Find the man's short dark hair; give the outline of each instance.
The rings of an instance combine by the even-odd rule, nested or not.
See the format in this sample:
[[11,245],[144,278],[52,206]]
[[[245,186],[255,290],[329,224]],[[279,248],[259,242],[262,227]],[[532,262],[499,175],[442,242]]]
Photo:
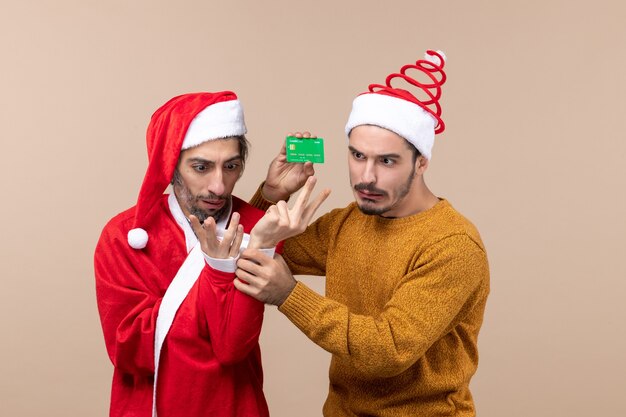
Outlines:
[[239,146],[239,152],[242,159],[242,168],[245,168],[245,163],[248,156],[250,144],[245,135],[241,135],[234,137],[238,140]]
[[412,161],[414,165],[416,161],[419,156],[421,156],[421,154],[420,152],[412,143],[405,139],[405,142],[410,150],[412,151]]

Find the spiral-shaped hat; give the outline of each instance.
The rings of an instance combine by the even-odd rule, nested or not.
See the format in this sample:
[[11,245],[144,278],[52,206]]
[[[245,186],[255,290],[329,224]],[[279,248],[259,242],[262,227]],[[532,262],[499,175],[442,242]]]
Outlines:
[[[398,73],[393,73],[387,76],[385,84],[371,84],[367,92],[361,94],[354,99],[351,112],[345,128],[346,135],[349,136],[352,129],[360,125],[375,125],[392,131],[412,143],[425,158],[431,159],[434,135],[444,131],[445,125],[441,117],[442,110],[439,101],[441,97],[441,86],[446,82],[446,75],[443,69],[445,65],[445,54],[441,51],[427,50],[424,58],[403,66]],[[394,82],[405,84],[404,88],[393,86]]]

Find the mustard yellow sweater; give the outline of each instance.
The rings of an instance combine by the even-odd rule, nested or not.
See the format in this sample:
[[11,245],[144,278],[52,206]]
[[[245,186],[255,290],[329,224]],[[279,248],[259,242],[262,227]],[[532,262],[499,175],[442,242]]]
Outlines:
[[[302,234],[286,241],[283,256],[294,274],[326,276],[326,297],[320,296],[301,282],[278,309],[314,342],[332,354],[329,393],[323,409],[324,416],[475,416],[474,406],[468,386],[478,364],[477,339],[489,290],[489,272],[485,250],[477,230],[444,199],[432,208],[410,217],[393,219],[364,215],[354,203],[323,215]],[[261,198],[258,192],[252,200],[258,203]]]

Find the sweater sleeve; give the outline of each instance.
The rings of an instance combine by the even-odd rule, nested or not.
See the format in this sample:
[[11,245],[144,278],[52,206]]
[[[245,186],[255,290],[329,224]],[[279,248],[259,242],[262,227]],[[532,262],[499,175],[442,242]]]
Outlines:
[[264,304],[250,297],[235,289],[234,285],[235,273],[215,270],[207,264],[204,269],[199,279],[199,292],[198,307],[205,317],[214,354],[221,364],[233,364],[244,359],[258,343],[263,319]]
[[348,361],[365,375],[387,377],[400,374],[417,361],[432,345],[462,320],[461,310],[488,274],[486,255],[483,250],[465,235],[456,235],[444,239],[427,249],[421,257],[423,261],[404,277],[378,317],[352,314],[345,305],[319,295],[300,282],[279,309],[314,342],[326,350],[344,360]]
[[267,211],[267,209],[275,203],[264,198],[262,190],[264,183],[263,181],[257,189],[254,195],[250,198],[249,204],[254,207],[263,211]]
[[334,210],[319,218],[314,222],[301,234],[288,239],[284,243],[282,255],[290,270],[295,275],[309,275],[322,276],[326,275],[326,264],[328,255],[328,251],[332,244],[330,240],[330,236],[335,236],[337,227],[342,219],[335,214],[339,210]]

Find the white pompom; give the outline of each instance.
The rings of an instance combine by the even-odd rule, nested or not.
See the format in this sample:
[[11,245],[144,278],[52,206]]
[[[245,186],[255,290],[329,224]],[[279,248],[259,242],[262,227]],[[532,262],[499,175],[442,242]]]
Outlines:
[[[427,53],[425,53],[424,58],[428,61],[438,66],[441,66],[441,62],[438,56],[434,55],[430,55]],[[445,63],[447,60],[447,58],[444,52],[440,50],[435,51],[443,57]]]
[[148,240],[148,234],[144,229],[140,228],[136,228],[130,230],[127,235],[127,239],[130,246],[135,249],[142,249],[146,247]]

